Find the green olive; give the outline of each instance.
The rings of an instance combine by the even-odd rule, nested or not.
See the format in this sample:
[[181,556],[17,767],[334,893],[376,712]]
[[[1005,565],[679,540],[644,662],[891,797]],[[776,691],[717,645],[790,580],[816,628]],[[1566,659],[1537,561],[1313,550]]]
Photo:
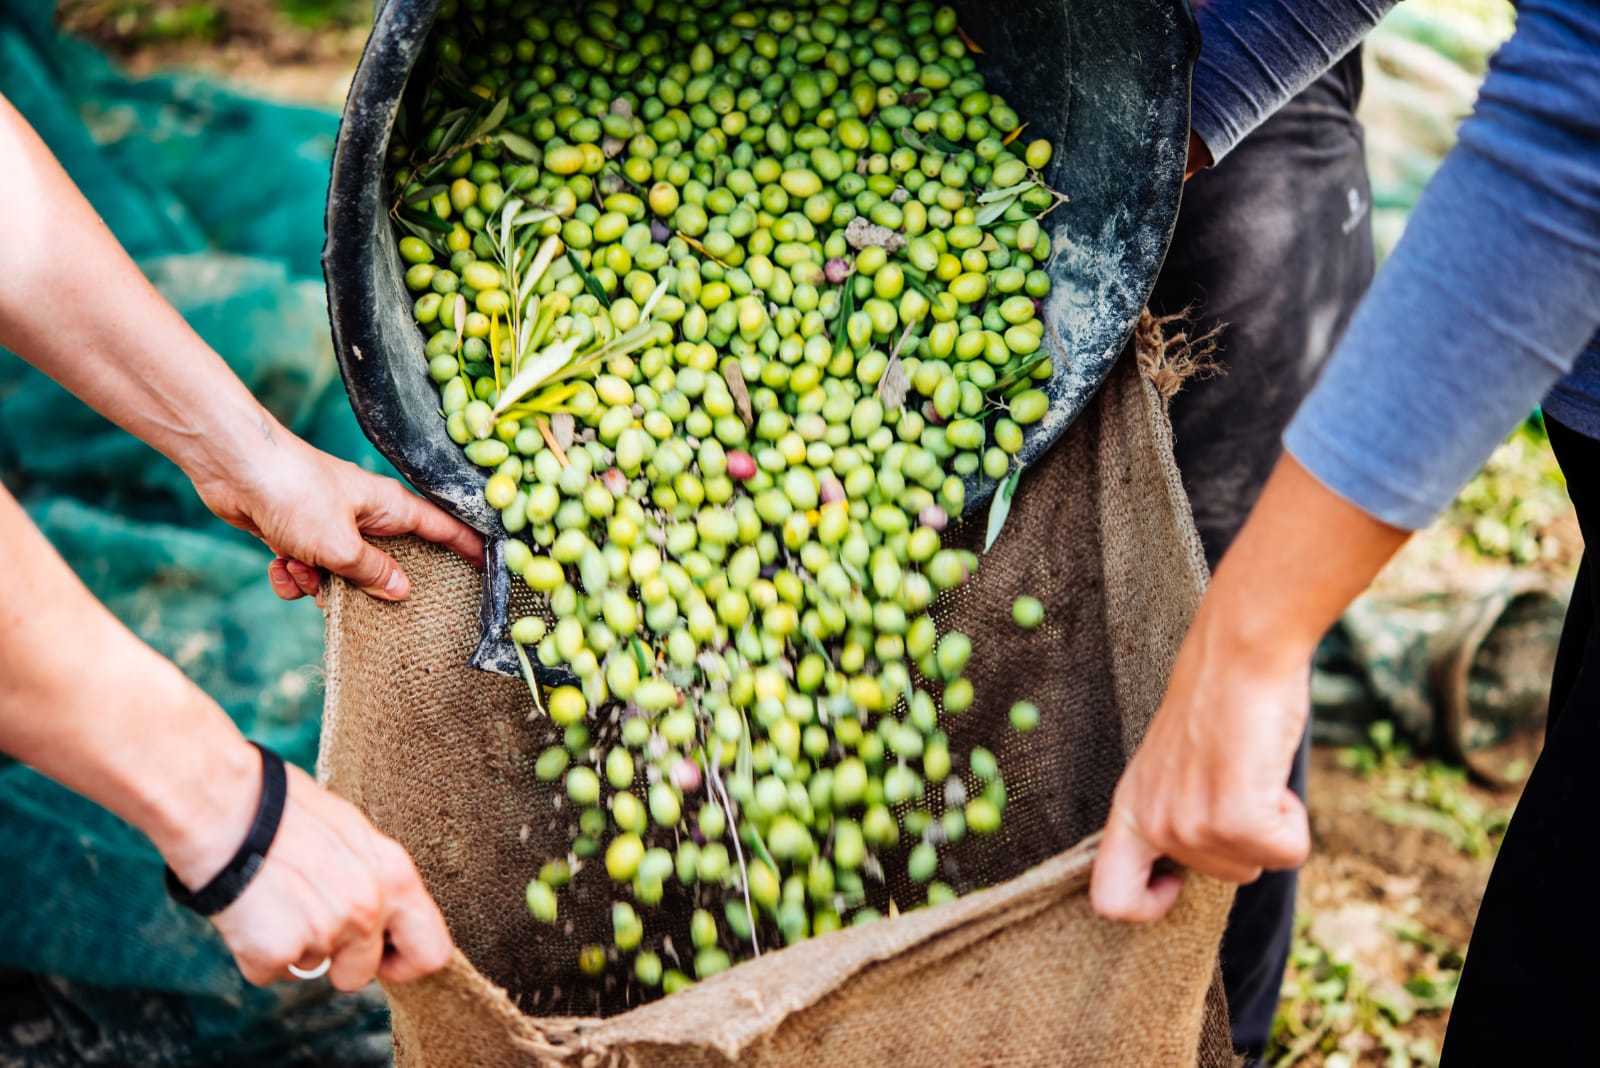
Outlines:
[[1038,724],[1040,715],[1039,709],[1034,704],[1024,701],[1019,701],[1012,706],[1009,712],[1009,718],[1012,728],[1019,732],[1027,732],[1036,728]]
[[558,906],[555,889],[546,882],[536,879],[527,884],[525,897],[528,910],[533,917],[543,923],[552,924],[557,920]]
[[[678,990],[747,956],[756,933],[743,893],[789,943],[873,919],[862,870],[889,869],[904,834],[903,878],[925,886],[929,904],[949,899],[935,844],[999,830],[1006,796],[994,754],[974,749],[968,759],[983,791],[934,814],[922,798],[953,775],[948,720],[974,705],[970,642],[927,615],[935,596],[965,583],[979,557],[943,543],[947,523],[962,513],[968,476],[1004,477],[1049,403],[1039,386],[1055,372],[1035,302],[1050,295],[1050,237],[1036,217],[1055,200],[1036,177],[1052,160],[1048,141],[1007,147],[1022,119],[975,71],[952,9],[867,0],[799,15],[787,6],[702,19],[686,5],[591,5],[557,20],[501,0],[443,6],[433,48],[484,99],[473,119],[453,86],[422,86],[416,137],[391,155],[393,188],[407,196],[396,236],[406,292],[449,436],[485,474],[484,500],[502,515],[507,569],[549,608],[512,623],[511,638],[546,666],[571,669],[577,682],[535,692],[564,737],[535,758],[534,775],[579,808],[570,855],[604,860],[621,896],[612,902],[612,950],[584,944],[577,963],[592,977],[630,960],[637,989]],[[645,945],[645,909],[662,903],[674,876],[703,906],[692,918],[692,956],[673,969]],[[528,887],[529,912],[553,923],[566,861]],[[979,225],[975,193],[1026,185],[1002,216]],[[1039,626],[1043,606],[1025,597],[1012,606],[1019,627]],[[861,239],[863,223],[901,234],[904,248]],[[1012,708],[1013,727],[1033,730],[1038,708],[1024,701]],[[504,118],[452,149],[493,108]],[[426,234],[413,211],[431,212],[438,235]]]
[[1040,600],[1032,596],[1024,595],[1014,600],[1012,608],[1012,616],[1017,625],[1025,629],[1034,629],[1042,623],[1044,618],[1044,608]]

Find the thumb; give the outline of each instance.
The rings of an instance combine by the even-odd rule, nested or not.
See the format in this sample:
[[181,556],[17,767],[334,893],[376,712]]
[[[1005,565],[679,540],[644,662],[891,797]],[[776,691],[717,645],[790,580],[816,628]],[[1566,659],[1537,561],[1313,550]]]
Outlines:
[[393,557],[363,540],[357,540],[357,548],[347,557],[323,564],[329,571],[346,579],[366,593],[380,600],[399,601],[409,593],[409,580]]
[[1162,854],[1145,840],[1125,810],[1114,807],[1097,853],[1092,871],[1090,889],[1091,901],[1096,911],[1106,918],[1141,923],[1154,922],[1164,916],[1175,903],[1182,880],[1176,873],[1153,876],[1153,867]]

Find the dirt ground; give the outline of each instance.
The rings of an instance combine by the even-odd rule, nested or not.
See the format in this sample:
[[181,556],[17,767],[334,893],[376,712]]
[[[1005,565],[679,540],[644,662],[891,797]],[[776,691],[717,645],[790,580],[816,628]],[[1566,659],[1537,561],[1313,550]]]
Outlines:
[[115,55],[132,75],[179,70],[220,77],[267,97],[290,102],[336,106],[342,104],[364,42],[372,5],[354,0],[322,0],[298,20],[284,13],[286,5],[268,0],[229,0],[225,3],[200,3],[186,0],[60,0],[58,22]]
[[[1298,907],[1302,923],[1285,983],[1272,1065],[1344,1067],[1435,1065],[1449,1014],[1449,1003],[1499,839],[1519,791],[1490,790],[1468,782],[1463,774],[1403,754],[1317,748],[1313,753],[1309,787],[1313,853],[1301,876]],[[1491,755],[1501,766],[1527,768],[1537,756],[1541,736],[1536,731],[1507,742]]]

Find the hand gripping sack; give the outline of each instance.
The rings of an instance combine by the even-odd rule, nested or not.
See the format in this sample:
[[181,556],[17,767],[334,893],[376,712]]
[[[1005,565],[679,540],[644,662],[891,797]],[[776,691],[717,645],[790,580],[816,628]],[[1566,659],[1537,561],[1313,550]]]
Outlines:
[[[1149,318],[1093,403],[1057,446],[1022,478],[1003,532],[969,583],[940,607],[945,620],[972,637],[976,707],[947,724],[955,754],[982,743],[996,750],[1011,794],[1001,832],[987,839],[969,834],[952,855],[983,889],[951,902],[773,951],[686,990],[627,1011],[575,971],[576,946],[610,941],[605,876],[588,901],[563,899],[561,923],[536,924],[523,905],[523,888],[543,860],[567,851],[566,822],[551,817],[557,787],[536,780],[532,762],[554,731],[533,709],[524,683],[465,667],[477,640],[480,576],[449,553],[410,539],[389,546],[414,580],[407,602],[385,605],[338,583],[328,593],[328,680],[321,769],[323,778],[411,851],[460,948],[443,973],[390,989],[398,1068],[572,1065],[597,1066],[1146,1065],[1231,1065],[1226,1016],[1215,979],[1217,949],[1232,897],[1230,886],[1189,874],[1174,912],[1151,927],[1110,923],[1093,914],[1086,891],[1095,842],[1119,774],[1158,704],[1171,663],[1205,584],[1204,561],[1173,460],[1161,391],[1160,339]],[[1047,623],[1030,633],[1013,625],[1009,605],[1024,592],[1043,600]],[[1043,709],[1041,726],[1024,736],[1007,729],[1007,709],[1023,698]],[[986,522],[972,515],[954,537],[981,549]],[[903,855],[884,865],[904,874]]]

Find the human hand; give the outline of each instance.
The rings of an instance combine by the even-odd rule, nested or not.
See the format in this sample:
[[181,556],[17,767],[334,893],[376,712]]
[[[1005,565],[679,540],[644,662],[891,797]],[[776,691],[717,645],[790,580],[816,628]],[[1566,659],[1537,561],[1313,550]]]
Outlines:
[[1232,640],[1221,610],[1203,606],[1179,653],[1165,697],[1143,741],[1120,780],[1092,874],[1091,897],[1095,910],[1108,918],[1149,923],[1165,915],[1176,900],[1181,878],[1173,873],[1152,877],[1153,864],[1164,855],[1192,870],[1243,885],[1265,870],[1298,867],[1310,849],[1305,807],[1286,784],[1308,715],[1310,650],[1281,641],[1272,648]]
[[[394,983],[408,982],[438,970],[447,962],[452,945],[447,927],[404,848],[372,827],[360,812],[291,765],[287,798],[279,829],[262,866],[237,900],[211,918],[247,980],[258,986],[289,979],[289,965],[312,971],[331,958],[328,976],[333,986],[344,991],[360,990],[375,977]],[[212,821],[190,828],[183,842],[169,850],[167,860],[183,884],[201,886],[223,867],[236,849],[250,816],[238,820]],[[260,775],[233,779],[239,786],[240,813],[251,812],[260,788]]]
[[401,600],[409,591],[409,581],[392,557],[366,542],[365,537],[413,533],[444,546],[480,568],[483,561],[483,541],[473,529],[395,482],[319,451],[280,426],[263,423],[264,447],[252,452],[251,463],[215,467],[226,474],[197,477],[194,483],[206,505],[224,520],[261,538],[278,557],[268,568],[273,591],[286,601],[319,594],[323,572],[338,574],[381,600]]

